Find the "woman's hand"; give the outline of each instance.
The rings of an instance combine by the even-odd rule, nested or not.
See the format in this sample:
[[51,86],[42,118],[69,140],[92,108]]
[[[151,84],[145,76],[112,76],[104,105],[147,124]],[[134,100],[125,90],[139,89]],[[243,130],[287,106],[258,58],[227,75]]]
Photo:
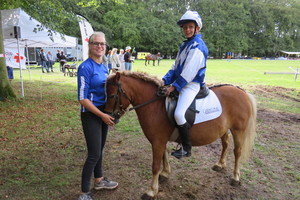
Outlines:
[[105,113],[103,113],[103,115],[101,117],[104,123],[110,126],[111,126],[115,125],[114,120],[115,119],[111,116]]

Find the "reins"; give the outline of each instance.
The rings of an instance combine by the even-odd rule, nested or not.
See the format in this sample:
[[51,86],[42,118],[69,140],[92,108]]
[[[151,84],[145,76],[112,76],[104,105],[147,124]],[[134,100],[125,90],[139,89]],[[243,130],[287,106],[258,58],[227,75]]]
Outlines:
[[141,107],[156,101],[161,99],[165,96],[159,96],[153,99],[143,103],[136,106],[131,107],[129,110],[130,111],[135,110],[133,109],[137,109]]

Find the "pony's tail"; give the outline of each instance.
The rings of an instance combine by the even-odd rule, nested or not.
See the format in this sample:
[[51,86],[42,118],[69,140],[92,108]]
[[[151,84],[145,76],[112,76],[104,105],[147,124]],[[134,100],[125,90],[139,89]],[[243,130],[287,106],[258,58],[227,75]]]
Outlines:
[[248,122],[248,124],[244,133],[245,137],[244,140],[244,144],[242,148],[242,157],[241,161],[244,162],[248,161],[250,157],[251,153],[252,150],[254,145],[254,141],[256,137],[257,133],[256,132],[256,125],[257,109],[257,105],[256,100],[252,94],[248,93],[247,94],[250,100],[252,108],[252,112]]

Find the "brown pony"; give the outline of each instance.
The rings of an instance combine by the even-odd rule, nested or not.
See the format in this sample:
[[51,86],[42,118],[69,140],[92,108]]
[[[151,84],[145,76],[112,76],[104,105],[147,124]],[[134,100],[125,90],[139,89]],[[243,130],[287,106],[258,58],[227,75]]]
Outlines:
[[154,55],[155,54],[147,54],[145,57],[145,66],[147,66],[147,61],[149,66],[150,62],[150,60],[153,60],[153,66],[155,66],[155,60],[159,61],[158,62],[158,67],[159,65],[159,63],[162,58],[161,57],[160,52],[158,52],[158,53]]
[[[149,191],[144,195],[148,197],[154,197],[158,194],[159,188],[159,176],[167,178],[171,171],[168,159],[167,144],[173,136],[175,128],[169,120],[167,114],[165,106],[165,98],[157,98],[157,93],[158,87],[162,86],[162,81],[143,72],[118,72],[108,77],[107,82],[107,91],[108,99],[105,110],[116,118],[120,117],[126,112],[130,103],[136,111],[142,130],[152,146],[153,159],[152,166],[153,177],[151,186]],[[214,165],[213,170],[218,171],[226,167],[226,157],[231,132],[234,142],[234,148],[235,162],[233,176],[231,184],[237,186],[240,182],[240,161],[248,159],[251,152],[256,134],[256,103],[254,97],[250,94],[239,88],[231,85],[216,86],[211,88],[219,98],[222,106],[222,114],[218,118],[205,122],[193,125],[190,130],[190,135],[193,146],[200,146],[212,143],[219,138],[221,138],[223,148],[221,154],[219,161]],[[161,171],[161,162],[163,166]]]

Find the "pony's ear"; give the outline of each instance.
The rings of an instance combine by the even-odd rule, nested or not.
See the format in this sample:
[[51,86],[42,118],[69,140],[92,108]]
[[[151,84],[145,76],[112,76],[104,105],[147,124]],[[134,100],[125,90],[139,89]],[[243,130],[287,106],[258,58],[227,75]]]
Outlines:
[[120,78],[120,76],[121,76],[119,72],[116,72],[115,78],[116,82],[119,82]]

